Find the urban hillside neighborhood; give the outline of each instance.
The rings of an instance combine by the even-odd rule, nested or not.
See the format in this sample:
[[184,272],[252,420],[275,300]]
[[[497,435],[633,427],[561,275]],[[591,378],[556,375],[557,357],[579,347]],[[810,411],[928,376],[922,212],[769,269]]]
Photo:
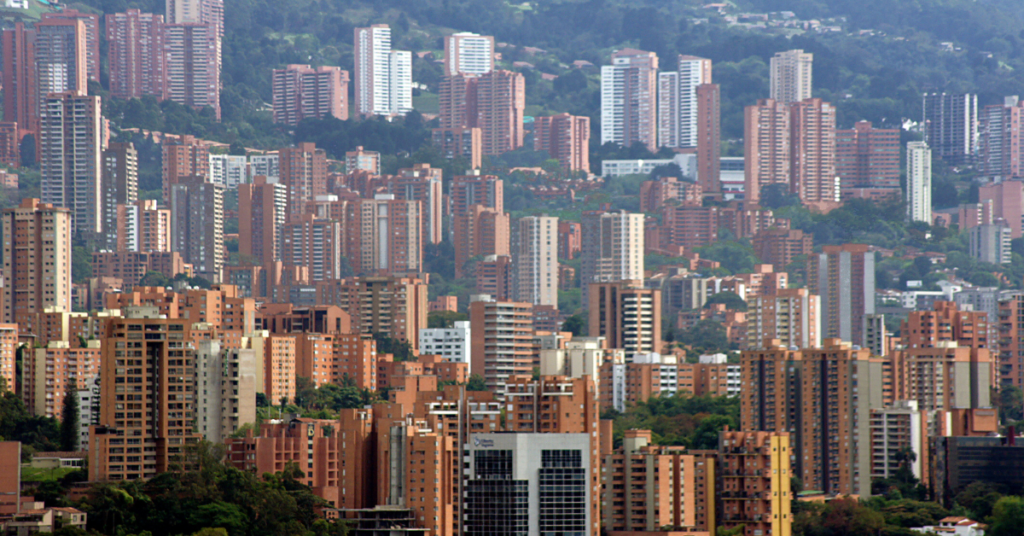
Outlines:
[[74,536],[1010,536],[1024,535],[1024,54],[1024,6],[1012,0],[770,0],[627,2],[620,0],[348,0],[4,0],[0,19],[0,534]]

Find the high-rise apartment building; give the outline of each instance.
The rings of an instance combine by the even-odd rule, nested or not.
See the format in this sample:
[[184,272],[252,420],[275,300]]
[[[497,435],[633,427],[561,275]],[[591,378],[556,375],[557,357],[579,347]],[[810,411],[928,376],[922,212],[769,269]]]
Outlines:
[[360,171],[366,171],[373,175],[380,175],[380,152],[365,150],[362,146],[358,146],[352,151],[347,151],[345,155],[345,171],[350,174]]
[[224,187],[227,191],[237,189],[239,185],[247,182],[247,169],[248,165],[247,156],[241,155],[211,154],[209,158],[209,181]]
[[253,258],[261,265],[282,259],[281,243],[286,221],[287,193],[285,184],[269,182],[265,176],[257,176],[252,184],[243,184],[238,187],[239,220],[248,224],[239,226],[239,254]]
[[825,208],[838,206],[841,191],[835,165],[835,136],[836,110],[834,106],[821,100],[812,98],[792,103],[790,124],[791,144],[790,155],[792,160],[790,186],[792,192],[796,193],[804,204]]
[[442,227],[443,202],[442,183],[442,170],[422,163],[409,168],[399,169],[397,175],[391,178],[388,184],[389,191],[397,200],[408,201],[419,201],[422,213],[423,223],[422,227],[423,239],[435,244],[439,243],[443,240]]
[[760,190],[771,184],[782,184],[789,191],[791,172],[791,129],[789,105],[780,101],[768,99],[758,101],[757,105],[747,106],[745,110],[745,161],[744,198],[748,203],[756,204],[760,197]]
[[1024,235],[1022,231],[1022,222],[1024,222],[1024,181],[1017,179],[1003,181],[984,184],[979,187],[979,206],[975,206],[972,210],[965,211],[965,227],[989,223],[994,223],[1000,219],[1011,227],[1011,238],[1019,238]]
[[719,443],[715,473],[717,480],[714,495],[719,507],[714,511],[721,526],[726,529],[741,527],[743,536],[772,535],[790,535],[792,519],[791,508],[793,497],[791,490],[793,445],[791,433],[783,431],[774,432],[756,431],[726,431],[719,431]]
[[997,371],[1000,383],[1004,385],[1012,385],[1024,389],[1024,363],[1020,357],[1024,351],[1024,296],[1020,295],[1012,295],[998,302],[999,339],[998,344],[999,353],[997,365]]
[[932,181],[932,151],[926,142],[915,141],[907,143],[907,219],[912,222],[919,222],[932,223],[932,205],[931,201]]
[[494,62],[494,36],[483,36],[468,32],[458,32],[444,38],[444,75],[451,75],[461,74],[478,75],[485,74],[493,70]]
[[286,265],[307,267],[311,281],[323,281],[337,279],[342,276],[341,270],[342,252],[344,245],[341,221],[308,213],[293,217],[283,224],[281,238],[281,259]]
[[432,142],[446,159],[463,158],[470,169],[479,169],[482,164],[482,134],[479,128],[460,127],[456,128],[437,128],[432,130]]
[[412,109],[411,53],[404,51],[391,50],[391,30],[387,24],[376,24],[368,27],[354,29],[355,50],[354,56],[355,111],[361,115],[403,115]]
[[41,21],[65,20],[82,22],[85,30],[85,68],[88,81],[100,82],[100,15],[83,13],[75,9],[65,9],[58,12],[41,14]]
[[799,257],[809,255],[813,252],[813,235],[805,233],[798,229],[774,229],[761,230],[751,241],[756,255],[764,262],[781,268],[788,266]]
[[103,230],[103,205],[101,151],[102,135],[99,96],[86,96],[70,93],[50,94],[43,102],[40,163],[42,170],[41,191],[44,202],[72,210],[74,232],[98,233]]
[[558,275],[557,236],[558,218],[545,216],[529,216],[518,219],[512,231],[513,295],[515,301],[524,302],[540,305],[558,306]]
[[658,146],[674,148],[696,148],[698,144],[698,105],[697,86],[712,83],[712,63],[710,59],[684,55],[678,55],[676,70],[660,72],[658,76]]
[[397,200],[393,194],[376,194],[374,199],[359,199],[349,204],[345,220],[349,244],[346,255],[354,271],[363,274],[393,274],[417,272],[421,270],[423,254],[421,202],[414,200]]
[[871,123],[866,121],[858,121],[851,130],[835,130],[836,156],[836,174],[840,179],[843,192],[862,190],[878,190],[895,191],[900,188],[900,129],[883,129],[873,128]]
[[804,288],[796,289],[781,289],[770,295],[759,295],[749,300],[749,306],[746,317],[747,323],[747,348],[752,349],[763,348],[766,340],[779,340],[784,347],[809,348],[821,346],[819,309],[820,305],[819,296],[811,294]]
[[582,297],[583,308],[588,309],[589,293],[588,288],[591,283],[598,282],[628,280],[642,280],[644,265],[644,215],[635,213],[594,211],[583,213],[581,224],[581,253],[582,257],[580,279],[583,290]]
[[628,147],[634,143],[644,144],[652,153],[657,150],[657,95],[658,59],[655,53],[627,48],[614,52],[611,57],[611,65],[603,66],[601,72],[601,143],[614,143]]
[[971,257],[981,262],[993,264],[1009,264],[1012,259],[1012,250],[1011,243],[1012,239],[1010,227],[1002,223],[975,226],[969,230],[969,253]]
[[635,281],[625,281],[590,283],[587,289],[589,295],[589,335],[593,337],[603,337],[607,340],[608,348],[623,348],[628,356],[661,351],[662,344],[661,329],[661,290],[643,288],[642,280]]
[[494,209],[498,212],[504,212],[503,197],[503,181],[493,175],[482,175],[477,174],[471,175],[455,176],[451,185],[450,194],[451,207],[450,213],[454,216],[468,212],[472,205],[481,205],[485,207]]
[[4,29],[2,35],[4,95],[4,121],[15,122],[19,125],[18,139],[20,140],[24,132],[35,128],[35,118],[38,114],[38,104],[36,91],[35,44],[36,31],[25,27],[23,22],[15,22],[12,28]]
[[108,246],[112,251],[125,252],[170,252],[171,237],[170,226],[170,209],[159,208],[157,200],[141,200],[131,204],[117,205],[114,220],[114,227],[105,231],[108,235]]
[[317,149],[314,143],[304,142],[293,148],[280,149],[279,154],[279,163],[280,183],[285,185],[287,192],[287,200],[286,221],[294,217],[307,213],[316,197],[327,193],[327,167],[326,154],[323,149]]
[[[87,48],[86,26],[84,21],[72,18],[46,18],[35,24],[34,59],[36,80],[35,89],[37,94],[35,99],[41,108],[34,114],[37,121],[43,112],[45,98],[52,93],[67,93],[77,96],[86,96],[89,74]],[[29,129],[39,132],[38,123],[29,123]]]
[[486,255],[475,264],[475,289],[477,293],[489,295],[498,301],[510,301],[513,297],[513,275],[512,260],[509,255]]
[[198,176],[209,177],[210,154],[208,146],[197,140],[192,136],[184,135],[182,136],[165,136],[162,140],[161,146],[162,152],[162,179],[164,203],[169,205],[170,199],[170,188],[183,177]]
[[[45,346],[24,352],[22,371],[21,395],[27,409],[33,414],[61,420],[64,401],[67,393],[87,388],[90,379],[99,374],[101,357],[100,341],[93,339],[80,348],[76,341],[73,349],[69,341],[50,341]],[[0,335],[17,335],[17,325],[6,325],[6,329],[0,328]]]
[[[471,340],[471,329],[469,321],[455,321],[451,328],[420,328],[419,333],[419,348],[422,355],[436,355],[448,362],[470,364]],[[13,359],[11,366],[13,371]]]
[[303,119],[332,117],[342,120],[348,120],[348,93],[349,73],[337,67],[323,66],[313,68],[308,65],[289,64],[283,69],[274,69],[272,78],[273,100],[273,122],[294,126]]
[[492,70],[480,75],[458,74],[445,76],[439,91],[441,124],[442,129],[479,128],[481,133],[481,153],[487,155],[498,155],[523,146],[523,119],[525,107],[525,83],[522,74],[504,70]]
[[167,98],[167,87],[165,77],[164,42],[164,17],[158,14],[142,13],[136,9],[129,9],[125,13],[106,14],[106,33],[108,48],[109,84],[111,95],[123,99],[136,98],[151,95],[161,101]]
[[184,261],[193,264],[195,273],[213,282],[218,281],[226,257],[224,247],[223,187],[206,181],[204,176],[182,177],[178,183],[172,186],[170,192],[171,232],[172,251],[180,252]]
[[716,84],[703,84],[696,87],[697,103],[697,123],[696,127],[697,137],[697,182],[705,193],[715,194],[721,192],[721,103],[720,86]]
[[864,343],[863,325],[865,316],[875,313],[875,253],[865,244],[846,244],[839,246],[824,246],[822,252],[808,257],[807,276],[807,288],[810,293],[820,296],[821,307],[820,312],[821,324],[820,337],[825,338],[836,338],[859,345]]
[[923,111],[924,141],[935,153],[939,157],[951,163],[971,163],[977,149],[978,135],[978,121],[977,94],[926,93],[923,97]]
[[564,113],[552,116],[536,117],[534,121],[534,151],[546,151],[550,157],[558,160],[563,170],[567,172],[582,171],[590,173],[589,158],[590,118],[583,116],[574,116]]
[[427,285],[423,280],[416,278],[390,277],[361,277],[345,280],[340,306],[352,317],[352,330],[368,335],[384,333],[397,340],[406,341],[414,348],[418,348],[418,335],[422,329],[427,327]]
[[970,348],[995,348],[995,341],[990,339],[989,332],[990,323],[986,312],[962,310],[953,302],[940,301],[935,303],[933,310],[910,312],[906,321],[901,324],[901,343],[906,349],[927,348],[951,345]]
[[813,54],[797,49],[777,53],[770,59],[770,98],[784,104],[795,103],[812,98],[812,78]]
[[533,321],[532,305],[528,303],[498,301],[487,295],[473,295],[470,300],[469,311],[472,341],[471,346],[470,369],[484,378],[489,390],[496,392],[504,392],[506,383],[513,375],[532,375],[533,367],[539,365],[534,362]]
[[101,183],[102,201],[102,227],[107,240],[106,246],[110,249],[116,249],[120,236],[118,222],[119,206],[134,206],[138,200],[138,160],[137,153],[132,142],[110,142],[102,157],[102,179]]
[[465,263],[470,259],[477,256],[504,255],[511,255],[510,240],[511,231],[509,214],[479,205],[472,205],[467,212],[453,215],[453,242],[455,257],[455,272],[459,278],[465,271]]
[[221,66],[221,31],[223,27],[212,23],[200,23],[196,22],[176,23],[170,22],[163,26],[164,55],[167,91],[167,98],[179,104],[201,110],[206,107],[212,108],[218,122],[221,117],[220,98],[221,84],[220,80]]
[[189,402],[195,395],[195,352],[190,344],[188,323],[178,319],[160,318],[155,307],[126,308],[124,318],[112,319],[107,328],[101,366],[101,404],[100,425],[90,427],[89,478],[93,481],[107,481],[148,479],[171,469],[172,464],[179,463],[187,467],[186,454],[188,447],[201,439],[194,429],[195,405]]
[[0,378],[2,378],[6,389],[13,393],[18,392],[20,389],[18,382],[16,367],[18,340],[18,328],[17,324],[0,324]]
[[255,402],[257,390],[262,391],[262,385],[257,385],[257,378],[262,379],[263,355],[258,356],[253,349],[226,348],[221,341],[209,340],[199,342],[195,351],[195,363],[196,431],[206,440],[216,444],[221,444],[242,426],[256,421],[256,407]]
[[189,23],[203,23],[216,25],[219,30],[218,35],[223,36],[223,0],[165,0],[167,22],[172,24]]
[[980,115],[978,137],[978,153],[977,166],[980,173],[984,176],[994,180],[1011,178],[1021,176],[1021,113],[1024,107],[1018,96],[1005,97],[1003,105],[990,105],[983,108]]
[[854,349],[850,344],[834,339],[824,339],[822,347],[791,351],[780,345],[741,353],[741,429],[751,431],[790,432],[794,459],[793,475],[800,478],[806,485],[829,494],[855,494],[868,492],[871,449],[869,427],[870,409],[882,407],[883,360],[872,359],[868,349]]

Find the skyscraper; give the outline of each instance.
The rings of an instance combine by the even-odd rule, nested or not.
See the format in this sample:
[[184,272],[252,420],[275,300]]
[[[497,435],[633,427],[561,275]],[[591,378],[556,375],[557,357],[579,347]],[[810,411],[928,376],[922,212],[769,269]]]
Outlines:
[[1024,105],[1017,96],[1005,97],[1003,105],[990,105],[983,108],[981,114],[978,137],[979,152],[977,161],[979,172],[984,176],[993,179],[1001,179],[1021,176],[1022,169],[1021,162],[1021,118]]
[[279,150],[279,163],[280,183],[285,185],[287,193],[287,202],[286,221],[293,217],[305,214],[317,195],[327,194],[327,169],[326,154],[323,149],[317,149],[314,143],[304,142],[293,148],[287,148]]
[[243,184],[238,187],[239,221],[248,223],[239,227],[239,254],[255,259],[261,266],[273,261],[282,260],[281,241],[286,221],[287,195],[285,184],[271,183],[263,176],[257,176],[252,184]]
[[518,219],[512,231],[513,289],[515,301],[526,302],[538,305],[558,306],[558,277],[557,238],[558,218],[545,216],[529,216]]
[[813,98],[792,103],[790,124],[791,144],[790,155],[792,159],[790,189],[797,194],[804,204],[823,208],[836,207],[840,201],[840,187],[835,170],[835,136],[836,108],[829,103]]
[[954,164],[969,163],[975,155],[978,138],[978,121],[977,94],[926,93],[923,97],[924,140],[937,156]]
[[367,27],[354,29],[354,58],[355,110],[359,115],[402,115],[411,110],[411,54],[403,51],[392,51],[391,46],[391,30],[387,24],[377,24]]
[[883,129],[873,128],[871,122],[859,121],[850,130],[836,130],[836,174],[840,179],[843,192],[862,190],[882,190],[891,192],[900,189],[900,133],[898,129]]
[[223,0],[165,0],[166,19],[169,24],[193,23],[214,24],[218,29],[218,35],[223,37]]
[[170,192],[171,229],[172,251],[180,252],[184,261],[193,264],[196,274],[213,282],[218,282],[225,259],[223,231],[224,226],[223,209],[223,187],[209,182],[202,176],[181,177],[178,183],[172,186]]
[[483,36],[468,32],[460,32],[444,37],[444,60],[445,64],[444,75],[462,74],[481,75],[491,71],[494,64],[494,36]]
[[772,184],[782,184],[788,192],[791,174],[790,143],[790,119],[789,106],[779,101],[767,99],[745,108],[745,144],[745,177],[744,196],[748,203],[755,204],[759,201],[761,189]]
[[503,70],[493,70],[481,75],[458,74],[446,75],[440,84],[439,99],[441,127],[445,129],[470,128],[479,128],[481,133],[481,153],[489,155],[498,155],[523,146],[523,118],[525,107],[524,79],[521,74]]
[[459,277],[463,276],[465,264],[469,259],[477,256],[500,255],[510,255],[510,230],[509,215],[505,212],[479,205],[472,205],[467,211],[453,214],[453,245],[455,261],[455,274]]
[[103,231],[102,154],[102,134],[100,97],[71,92],[50,94],[42,102],[42,110],[40,140],[41,190],[43,202],[70,209],[73,216],[74,233],[99,233]]
[[275,123],[281,123],[294,126],[303,119],[333,117],[342,120],[348,120],[348,93],[349,73],[337,67],[321,66],[314,69],[307,65],[290,64],[283,69],[274,69],[272,78],[273,100],[273,119]]
[[414,164],[412,168],[406,168],[398,170],[398,174],[392,178],[388,185],[389,191],[399,200],[420,201],[423,217],[423,239],[435,244],[439,243],[443,240],[442,229],[442,207],[443,203],[442,184],[442,169],[434,168],[427,164]]
[[662,346],[661,303],[661,290],[643,288],[642,280],[630,281],[598,282],[589,284],[586,290],[590,295],[588,309],[589,335],[595,337],[605,337],[609,348],[623,348],[628,356],[661,351]]
[[820,312],[821,324],[820,337],[824,338],[836,338],[859,345],[864,344],[863,328],[865,315],[875,314],[875,252],[869,250],[869,246],[864,244],[846,244],[839,246],[824,246],[822,252],[808,257],[807,286],[809,292],[820,296],[821,306]]
[[88,81],[100,82],[100,16],[81,12],[76,9],[65,9],[59,12],[45,13],[41,16],[42,21],[57,20],[77,20],[82,22],[85,32],[85,68]]
[[907,143],[907,215],[909,222],[919,221],[932,224],[932,206],[931,202],[932,176],[931,166],[932,152],[927,143],[916,141]]
[[4,120],[16,122],[19,127],[19,140],[24,133],[35,129],[35,118],[38,113],[38,103],[36,90],[35,43],[36,34],[35,30],[25,28],[23,22],[16,22],[13,27],[3,30],[2,39],[3,56]]
[[422,204],[416,200],[397,200],[393,194],[376,194],[374,199],[360,199],[349,204],[345,224],[354,246],[348,248],[347,255],[352,268],[358,273],[371,274],[391,274],[421,271],[422,265]]
[[110,142],[108,148],[103,152],[102,183],[101,189],[102,195],[102,227],[107,239],[107,248],[115,251],[118,238],[118,205],[134,205],[138,199],[138,157],[133,142]]
[[657,149],[657,93],[658,59],[655,53],[632,49],[623,49],[613,53],[611,57],[612,65],[603,66],[601,72],[601,143],[614,143],[628,147],[634,143],[644,144],[652,153]]
[[487,295],[473,295],[470,299],[469,312],[471,327],[471,362],[470,369],[483,376],[489,390],[497,392],[504,392],[506,383],[513,375],[531,375],[534,367],[533,334],[533,308],[531,303],[503,301],[498,301]]
[[220,42],[219,27],[215,24],[201,23],[164,24],[165,69],[167,84],[167,98],[182,105],[201,110],[205,107],[211,107],[218,122],[221,116],[220,101]]
[[5,261],[3,267],[3,323],[17,323],[19,314],[34,314],[48,307],[54,307],[62,311],[71,311],[71,263],[72,215],[69,209],[41,203],[36,199],[26,198],[18,207],[3,210],[3,257]]
[[759,295],[750,299],[747,315],[747,348],[752,349],[763,348],[765,339],[778,339],[784,347],[810,348],[821,346],[820,327],[820,301],[819,296],[811,294],[804,288],[782,289],[771,295]]
[[698,103],[697,86],[712,83],[712,62],[708,59],[684,55],[679,55],[677,59],[677,70],[659,73],[658,82],[658,146],[674,148],[696,148],[698,144]]
[[582,116],[573,116],[566,113],[551,116],[535,117],[534,124],[534,150],[547,152],[551,158],[557,159],[565,172],[581,171],[590,172],[589,159],[590,117]]
[[195,351],[196,419],[196,432],[202,435],[205,440],[218,444],[223,443],[242,426],[256,421],[256,391],[262,391],[262,385],[257,386],[257,378],[262,379],[263,355],[257,355],[253,349],[228,348],[219,340],[200,341]]
[[504,212],[503,181],[493,175],[464,175],[454,177],[450,189],[451,214],[455,216],[469,211],[470,207],[478,204],[488,208],[492,208],[499,212]]
[[644,214],[617,212],[589,211],[582,214],[581,253],[582,257],[580,279],[583,291],[582,296],[583,309],[588,309],[589,293],[589,284],[597,282],[628,280],[642,280],[644,265]]
[[813,54],[797,49],[777,53],[770,59],[770,98],[785,104],[799,102],[812,97],[812,76]]
[[162,174],[163,196],[164,202],[169,205],[170,201],[170,187],[179,182],[180,178],[197,175],[206,177],[210,175],[209,166],[210,158],[209,147],[192,136],[184,135],[182,136],[165,136],[161,142],[162,156]]
[[721,106],[720,85],[707,83],[696,87],[697,115],[697,124],[696,128],[697,140],[697,182],[705,194],[721,193]]
[[109,85],[112,96],[124,99],[139,98],[150,94],[160,100],[167,99],[168,91],[165,79],[164,44],[163,31],[164,19],[162,15],[143,13],[136,9],[130,9],[123,13],[106,14],[106,34],[108,46]]

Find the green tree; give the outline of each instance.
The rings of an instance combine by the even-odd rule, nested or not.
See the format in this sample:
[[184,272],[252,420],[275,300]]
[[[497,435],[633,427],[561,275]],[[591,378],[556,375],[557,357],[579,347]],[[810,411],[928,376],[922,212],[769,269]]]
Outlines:
[[567,318],[563,323],[561,329],[572,333],[574,337],[585,336],[588,330],[587,322],[584,313],[578,313]]
[[484,378],[480,374],[472,374],[466,386],[466,391],[488,391]]
[[377,350],[378,354],[390,354],[394,356],[395,361],[414,361],[415,359],[411,344],[407,341],[400,340],[392,337],[384,333],[379,332],[372,334],[377,344]]
[[1004,384],[999,387],[998,406],[1000,418],[1004,422],[1015,422],[1024,419],[1024,391],[1020,387]]
[[450,311],[432,311],[428,313],[428,328],[452,328],[455,321],[463,321],[467,319],[467,314]]
[[725,304],[727,309],[739,311],[747,311],[748,305],[739,295],[731,291],[724,291],[713,295],[706,300],[704,307],[706,309],[710,309],[712,305],[719,303]]
[[67,381],[67,386],[64,396],[60,429],[60,445],[62,451],[73,452],[78,450],[79,442],[79,411],[77,391],[74,387],[76,381],[72,378]]
[[986,533],[995,536],[1020,536],[1024,527],[1024,497],[1012,496],[1004,496],[995,504],[991,518],[990,531]]

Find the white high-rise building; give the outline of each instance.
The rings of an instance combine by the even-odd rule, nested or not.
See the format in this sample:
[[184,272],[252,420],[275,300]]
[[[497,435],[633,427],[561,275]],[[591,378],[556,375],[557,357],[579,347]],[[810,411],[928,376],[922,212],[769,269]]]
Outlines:
[[247,172],[247,160],[246,156],[230,155],[209,155],[209,181],[224,187],[226,189],[236,189],[238,185],[246,182]]
[[582,257],[581,268],[582,302],[584,309],[589,307],[589,284],[596,282],[631,280],[644,280],[644,214],[638,213],[593,211],[583,213],[581,228]]
[[931,150],[925,142],[917,141],[907,143],[907,190],[906,194],[908,217],[909,221],[919,221],[932,224],[931,197],[931,191],[932,179]]
[[196,431],[212,443],[221,443],[244,424],[254,422],[256,418],[255,398],[256,394],[257,365],[261,366],[253,349],[224,348],[220,341],[200,341],[195,354]]
[[531,303],[535,305],[550,305],[558,307],[558,265],[557,256],[558,234],[558,217],[530,216],[519,219],[513,231],[512,244],[513,269],[512,282],[515,301]]
[[70,209],[75,232],[98,233],[103,232],[102,158],[103,144],[100,96],[87,96],[69,92],[49,94],[42,102],[40,139],[41,191],[42,202]]
[[812,97],[812,76],[813,54],[807,53],[800,49],[777,52],[770,62],[770,98],[784,104],[799,102]]
[[260,176],[264,176],[268,178],[268,182],[275,183],[280,179],[279,162],[279,154],[276,152],[259,155],[251,155],[249,158],[249,182],[253,182],[253,177]]
[[663,72],[659,74],[658,83],[658,143],[660,147],[683,148],[697,148],[698,107],[697,87],[703,84],[710,84],[712,77],[712,61],[708,59],[680,54],[676,71]]
[[448,362],[465,363],[470,364],[471,332],[470,321],[455,321],[452,328],[421,328],[419,332],[419,347],[421,355],[439,355]]
[[445,37],[445,45],[444,56],[445,68],[444,73],[448,75],[465,74],[480,75],[485,74],[493,70],[494,47],[494,36],[483,36],[468,32],[460,32]]
[[657,121],[658,59],[655,53],[632,49],[623,49],[613,53],[611,58],[612,64],[603,66],[601,72],[601,143],[614,143],[624,146],[641,143],[654,153],[657,147]]
[[385,24],[377,24],[369,27],[355,28],[355,51],[354,68],[355,106],[357,113],[364,116],[371,115],[400,115],[412,110],[412,80],[411,53],[406,51],[391,51],[391,28]]

